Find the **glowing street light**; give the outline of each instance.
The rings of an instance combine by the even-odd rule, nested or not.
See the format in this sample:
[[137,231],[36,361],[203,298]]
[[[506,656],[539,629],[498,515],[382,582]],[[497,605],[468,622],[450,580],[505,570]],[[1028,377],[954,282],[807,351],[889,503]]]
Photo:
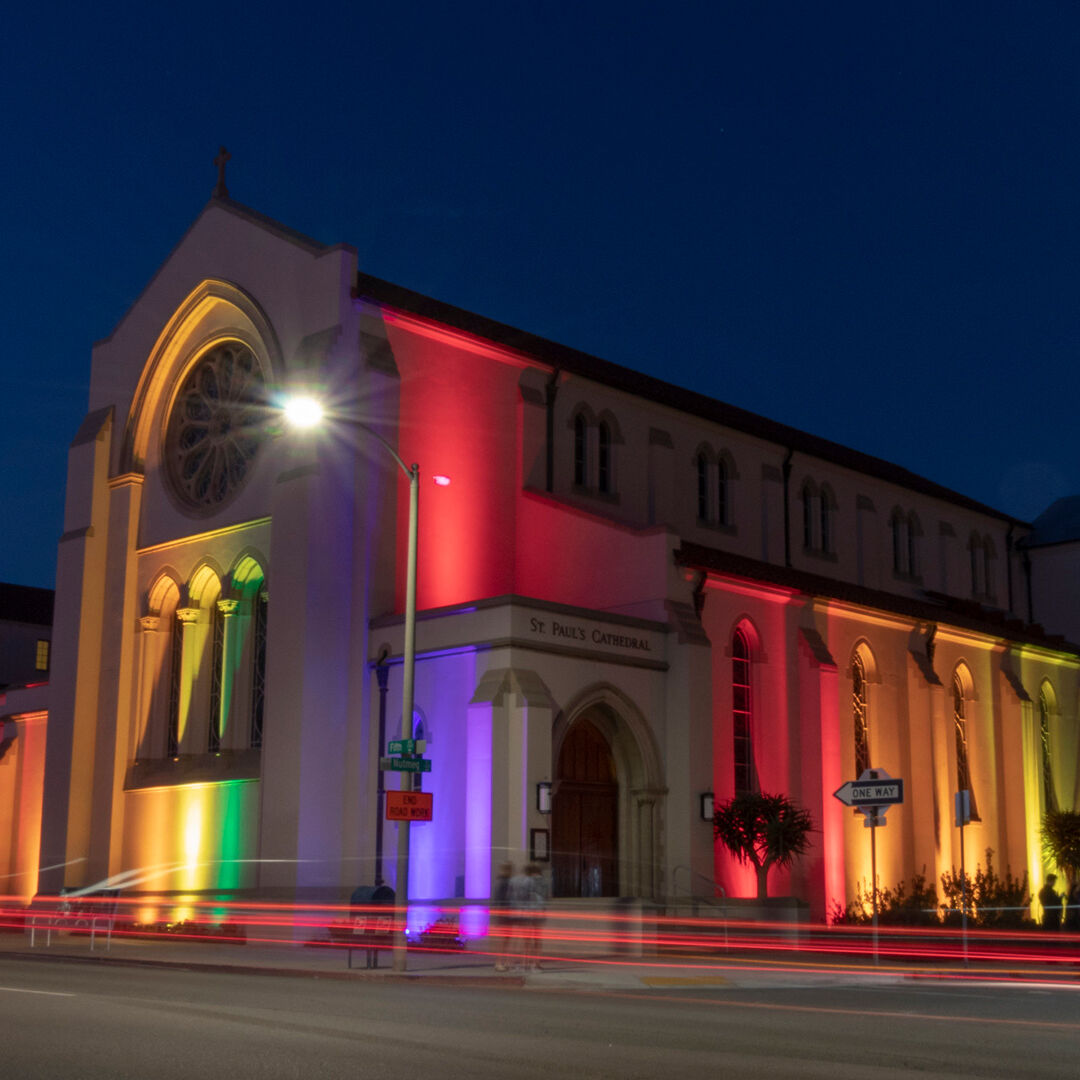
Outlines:
[[[406,587],[403,692],[401,738],[406,741],[413,738],[413,712],[415,673],[415,645],[419,464],[407,466],[392,445],[374,429],[357,419],[334,417],[335,421],[340,421],[373,437],[390,454],[409,482],[409,514]],[[398,820],[395,903],[403,910],[402,929],[396,934],[393,952],[393,970],[405,972],[407,965],[408,880],[410,852],[410,822]],[[318,400],[312,397],[298,396],[287,399],[283,406],[284,416],[291,425],[300,429],[309,429],[319,424],[325,416],[325,410]],[[401,790],[411,790],[411,773],[401,772]]]

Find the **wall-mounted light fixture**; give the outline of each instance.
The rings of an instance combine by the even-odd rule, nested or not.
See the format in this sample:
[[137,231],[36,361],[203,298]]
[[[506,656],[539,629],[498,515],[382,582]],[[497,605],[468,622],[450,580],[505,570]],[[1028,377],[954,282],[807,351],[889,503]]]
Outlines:
[[700,794],[700,809],[701,819],[707,821],[712,821],[714,817],[714,793],[710,791]]
[[537,811],[542,814],[550,814],[552,809],[552,783],[547,781],[542,781],[537,783],[536,794],[536,803]]

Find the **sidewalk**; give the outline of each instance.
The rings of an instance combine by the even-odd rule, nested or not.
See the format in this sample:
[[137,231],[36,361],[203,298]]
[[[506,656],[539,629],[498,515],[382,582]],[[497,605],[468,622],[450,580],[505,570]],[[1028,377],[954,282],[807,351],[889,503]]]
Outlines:
[[40,936],[32,949],[29,934],[0,933],[0,957],[45,962],[74,962],[242,972],[247,974],[288,975],[321,979],[407,981],[420,979],[461,986],[592,991],[659,991],[751,988],[766,989],[831,986],[895,985],[913,978],[995,980],[1021,977],[1069,982],[1080,988],[1076,966],[1064,970],[1046,967],[1021,969],[999,965],[972,965],[968,970],[952,967],[913,971],[913,966],[874,965],[869,959],[841,966],[797,959],[747,957],[732,953],[692,958],[595,956],[577,959],[542,957],[539,971],[496,972],[493,957],[484,953],[482,940],[464,951],[438,952],[410,948],[406,973],[393,972],[390,952],[380,952],[378,969],[364,969],[365,951],[354,949],[352,969],[345,947],[316,946],[283,941],[234,944],[205,941],[158,941],[114,936],[109,944],[99,933],[92,946],[87,934],[55,933],[47,946]]

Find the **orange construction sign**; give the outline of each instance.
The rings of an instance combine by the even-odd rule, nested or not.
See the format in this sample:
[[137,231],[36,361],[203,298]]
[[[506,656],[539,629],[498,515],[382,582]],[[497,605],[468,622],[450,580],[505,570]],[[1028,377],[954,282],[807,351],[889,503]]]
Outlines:
[[386,791],[386,820],[407,821],[431,821],[433,817],[433,794],[429,792],[392,791]]

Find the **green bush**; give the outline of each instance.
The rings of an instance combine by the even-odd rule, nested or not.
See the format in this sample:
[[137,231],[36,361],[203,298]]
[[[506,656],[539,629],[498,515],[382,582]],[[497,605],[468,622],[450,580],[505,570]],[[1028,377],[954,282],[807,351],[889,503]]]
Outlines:
[[[901,881],[893,888],[878,886],[878,923],[883,926],[935,926],[939,924],[937,893],[927,879],[924,871],[913,877],[910,884]],[[855,898],[845,907],[835,902],[829,920],[835,925],[870,925],[873,917],[873,897],[870,883],[864,879],[856,884]]]
[[941,882],[944,899],[941,905],[943,923],[947,926],[959,926],[962,922],[962,892],[966,892],[968,924],[975,927],[1009,929],[1031,927],[1029,913],[1030,898],[1026,871],[1022,879],[1015,878],[1007,868],[1004,878],[999,876],[992,864],[993,851],[989,847],[986,851],[986,868],[977,865],[974,876],[966,872],[963,876],[955,869],[942,873]]

